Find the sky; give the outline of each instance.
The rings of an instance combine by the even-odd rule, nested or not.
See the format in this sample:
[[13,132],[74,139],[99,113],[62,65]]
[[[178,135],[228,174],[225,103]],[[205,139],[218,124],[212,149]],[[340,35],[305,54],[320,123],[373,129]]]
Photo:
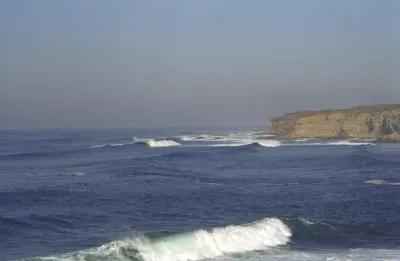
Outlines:
[[306,109],[342,108],[374,103],[400,103],[400,1],[394,0],[275,0],[248,0],[160,1],[52,0],[25,1],[21,0],[2,0],[0,6],[0,128],[100,128],[195,126],[266,126],[269,117],[281,115],[288,112]]

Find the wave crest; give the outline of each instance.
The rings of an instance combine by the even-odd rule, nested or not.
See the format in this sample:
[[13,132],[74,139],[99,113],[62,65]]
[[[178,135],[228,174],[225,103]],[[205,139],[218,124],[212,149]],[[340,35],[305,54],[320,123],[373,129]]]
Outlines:
[[133,138],[134,142],[124,143],[118,144],[114,144],[96,145],[89,147],[92,148],[108,148],[119,147],[129,145],[143,145],[147,146],[151,148],[158,147],[164,147],[181,146],[182,144],[174,140],[170,139],[162,139],[158,140],[154,139],[139,139],[135,137]]
[[209,145],[207,146],[214,147],[259,147],[278,147],[282,145],[281,142],[280,142],[276,140],[253,140],[255,141],[249,140],[242,140],[241,142],[227,143],[221,143]]
[[257,250],[261,250],[288,243],[292,235],[291,230],[280,220],[276,218],[266,218],[255,222],[241,225],[231,225],[226,227],[214,228],[210,231],[204,230],[197,230],[192,232],[173,235],[156,239],[151,239],[144,237],[129,238],[124,240],[115,241],[96,248],[79,251],[74,253],[57,256],[39,258],[34,260],[97,260],[133,260],[156,261],[177,261],[200,260],[208,258],[212,258],[232,253],[240,253]]
[[166,147],[181,146],[182,144],[172,140],[164,139],[166,140],[150,140],[144,142],[148,145],[148,146],[152,148],[157,147]]
[[179,137],[182,141],[214,141],[223,140],[224,138],[223,136],[207,134],[202,134],[200,135],[183,135]]
[[289,242],[291,235],[291,231],[281,220],[274,218],[268,218],[259,221],[243,225],[235,226],[229,226],[222,228],[215,228],[211,231],[201,230],[186,234],[181,234],[164,238],[153,243],[149,244],[138,245],[139,254],[147,261],[176,261],[197,260],[215,257],[230,253],[240,253],[249,251],[260,250],[279,245],[283,245]]
[[255,143],[255,144],[263,147],[277,147],[281,146],[281,142],[274,140],[260,140]]
[[339,145],[356,146],[360,146],[375,145],[374,143],[370,142],[355,142],[347,140],[343,140],[345,141],[336,141],[324,144],[325,145]]

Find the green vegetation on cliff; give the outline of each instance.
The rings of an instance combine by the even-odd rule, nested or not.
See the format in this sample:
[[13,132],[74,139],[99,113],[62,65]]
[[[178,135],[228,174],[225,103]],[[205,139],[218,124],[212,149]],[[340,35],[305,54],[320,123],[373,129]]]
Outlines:
[[335,110],[337,109],[314,111],[304,111],[289,113],[283,116],[270,119],[268,128],[268,132],[277,136],[287,138],[367,138],[390,141],[400,141],[400,104],[386,104],[381,105],[363,105],[347,109]]

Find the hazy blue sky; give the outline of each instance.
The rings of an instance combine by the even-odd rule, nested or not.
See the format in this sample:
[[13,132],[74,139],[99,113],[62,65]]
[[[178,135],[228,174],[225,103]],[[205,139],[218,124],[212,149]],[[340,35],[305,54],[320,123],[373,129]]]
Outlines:
[[268,117],[295,110],[344,107],[367,103],[400,103],[400,0],[339,0],[213,1],[129,1],[74,0],[64,1],[47,0],[29,1],[3,0],[0,4],[0,128],[111,127],[138,126],[205,125],[266,125]]

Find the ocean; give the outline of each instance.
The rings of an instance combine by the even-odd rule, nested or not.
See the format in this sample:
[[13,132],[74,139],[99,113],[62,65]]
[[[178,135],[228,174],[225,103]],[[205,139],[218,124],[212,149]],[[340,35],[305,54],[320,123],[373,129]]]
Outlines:
[[206,129],[189,130],[171,129],[142,129],[115,130],[0,131],[0,260],[51,261],[129,261],[244,260],[314,260],[337,261],[366,260],[400,260],[400,144],[384,144],[369,140],[321,140],[315,139],[281,140],[268,136],[262,130],[233,128],[224,130]]

